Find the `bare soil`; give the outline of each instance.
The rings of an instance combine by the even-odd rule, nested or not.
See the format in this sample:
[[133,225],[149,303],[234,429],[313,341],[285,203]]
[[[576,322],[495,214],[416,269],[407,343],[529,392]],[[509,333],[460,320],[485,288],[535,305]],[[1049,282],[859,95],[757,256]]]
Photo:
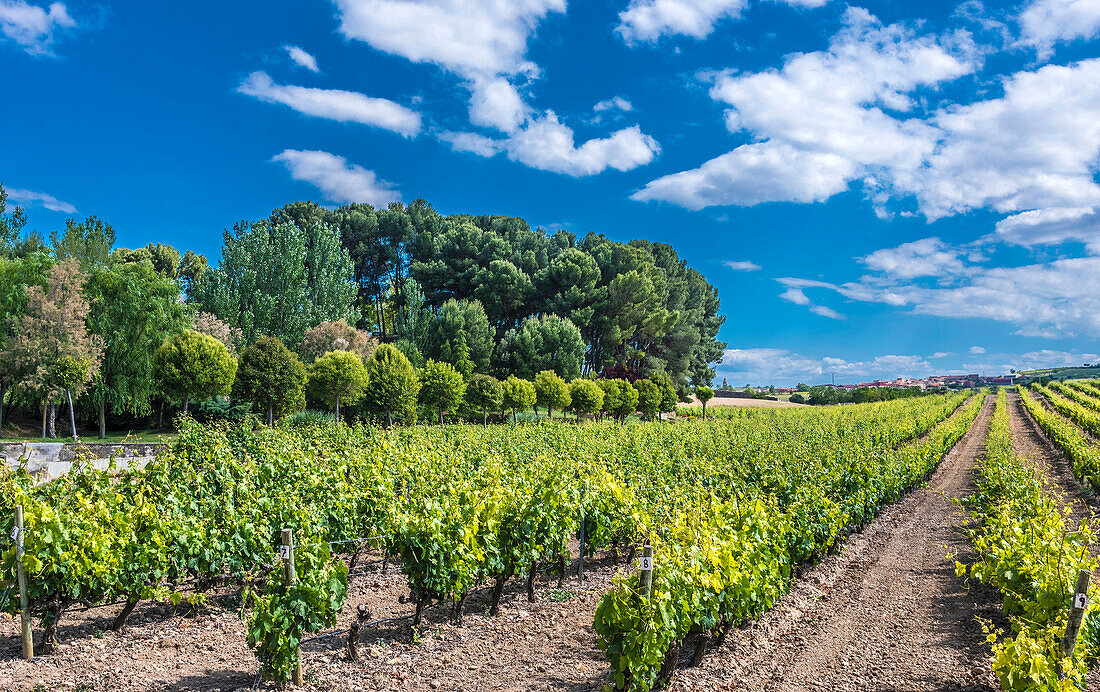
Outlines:
[[[990,399],[973,427],[938,468],[927,487],[918,488],[845,543],[841,552],[806,570],[783,600],[760,620],[730,633],[724,645],[712,648],[699,667],[682,669],[672,683],[675,690],[994,690],[988,666],[988,650],[977,617],[999,620],[999,598],[984,586],[955,577],[950,553],[966,555],[970,545],[958,531],[967,518],[951,500],[973,491],[972,471],[987,434],[991,412]],[[528,603],[522,579],[507,585],[498,618],[487,616],[488,591],[469,597],[462,626],[451,625],[446,605],[428,609],[423,627],[415,635],[408,620],[382,623],[363,631],[359,664],[348,661],[343,635],[304,643],[305,690],[599,690],[609,681],[609,670],[592,628],[592,614],[615,575],[633,569],[606,556],[586,561],[584,584],[578,583],[574,559],[563,589],[557,588],[557,575],[546,573],[536,582],[537,602]],[[0,689],[93,691],[184,690],[254,690],[259,665],[246,644],[245,626],[238,616],[239,592],[231,589],[217,593],[197,614],[162,604],[142,603],[131,617],[131,624],[123,634],[104,631],[122,606],[106,606],[65,616],[61,625],[61,646],[58,653],[29,662],[19,659],[18,621],[0,614]],[[376,619],[411,615],[405,577],[394,567],[382,574],[376,561],[351,581],[349,599],[335,629],[349,628],[359,603],[367,605]]]

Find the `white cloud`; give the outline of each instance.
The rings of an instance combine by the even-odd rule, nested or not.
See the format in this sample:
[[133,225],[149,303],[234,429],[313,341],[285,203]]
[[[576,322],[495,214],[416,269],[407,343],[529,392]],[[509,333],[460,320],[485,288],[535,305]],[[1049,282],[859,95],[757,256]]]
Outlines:
[[593,175],[609,168],[624,171],[650,163],[661,148],[653,138],[645,134],[636,126],[622,129],[605,138],[591,139],[576,147],[573,130],[560,123],[553,111],[548,111],[545,115],[531,122],[526,128],[512,136],[507,143],[508,157],[534,168],[577,176]]
[[751,261],[731,261],[723,261],[722,264],[727,267],[736,271],[757,271],[761,269],[761,266]]
[[929,357],[936,359],[947,357],[955,355],[954,353],[950,352],[935,352]]
[[877,174],[888,181],[921,165],[935,150],[936,129],[918,118],[900,119],[887,112],[904,113],[915,106],[910,93],[919,88],[932,87],[972,72],[978,63],[975,48],[967,35],[919,36],[902,24],[885,26],[861,8],[850,8],[845,15],[846,26],[835,36],[828,50],[790,56],[781,69],[749,74],[722,74],[710,92],[714,99],[732,106],[725,116],[730,132],[745,132],[756,141],[711,160],[696,169],[659,178],[634,195],[634,199],[670,201],[690,209],[723,204],[750,205],[774,201],[819,202],[847,189],[852,180]]
[[969,353],[975,355],[980,355],[986,353],[986,348],[978,346],[974,346],[969,349]]
[[1100,210],[1095,207],[1078,207],[1074,208],[1050,208],[1027,211],[1005,218],[996,224],[995,238],[1005,242],[1022,246],[1045,245],[1055,245],[1074,240],[1085,243],[1093,254],[1100,254]]
[[1018,72],[1004,81],[1004,96],[968,105],[942,109],[931,119],[940,133],[937,148],[926,164],[898,182],[905,189],[915,191],[922,211],[930,220],[987,207],[1007,214],[1050,207],[1079,207],[1100,205],[1100,187],[1094,179],[1100,148],[1100,128],[1097,117],[1100,112],[1100,58],[1065,66],[1049,65],[1035,71]]
[[442,131],[436,134],[439,139],[450,144],[453,150],[461,152],[473,153],[482,157],[491,157],[503,150],[504,140],[496,140],[473,132],[460,132]]
[[757,384],[791,384],[801,381],[813,384],[830,381],[834,373],[838,382],[855,382],[862,378],[920,377],[931,373],[932,367],[925,358],[917,355],[881,355],[865,361],[851,361],[833,356],[809,357],[784,349],[768,348],[749,348],[745,349],[727,349],[724,353],[723,361],[717,368],[719,377],[726,377],[733,384],[739,384],[746,381]]
[[298,65],[312,72],[317,73],[320,71],[315,57],[298,46],[292,45],[285,45],[284,48],[292,60]]
[[938,238],[927,238],[903,244],[895,248],[880,249],[859,260],[870,269],[894,278],[904,280],[920,277],[940,277],[962,273],[965,268],[961,249],[948,246]]
[[340,30],[346,37],[364,41],[376,49],[417,62],[432,63],[465,79],[472,93],[471,120],[475,123],[499,128],[506,132],[514,130],[522,120],[522,102],[508,79],[519,75],[531,77],[538,73],[538,67],[526,59],[527,41],[540,22],[551,13],[565,13],[565,0],[387,0],[336,0],[341,22]]
[[538,112],[527,104],[520,89],[524,82],[539,77],[539,67],[526,58],[528,39],[547,16],[567,10],[565,0],[335,0],[341,22],[340,31],[348,38],[365,41],[373,48],[417,62],[431,63],[463,79],[470,92],[469,115],[472,125],[495,129],[508,136],[499,140],[476,133],[444,131],[437,134],[454,149],[488,157],[502,151],[511,159],[534,168],[576,176],[594,175],[610,168],[625,170],[650,163],[660,150],[655,140],[634,126],[576,144],[574,130],[561,122],[553,111]]
[[831,153],[805,152],[784,143],[765,142],[760,144],[743,145],[733,151],[710,160],[698,168],[662,177],[652,181],[630,197],[637,201],[670,201],[691,210],[698,210],[708,206],[732,204],[750,206],[767,202],[792,201],[805,203],[823,201],[845,189],[855,169],[851,161]]
[[601,101],[595,104],[593,111],[600,112],[611,110],[618,110],[624,112],[628,112],[633,111],[633,106],[630,101],[620,96],[615,96],[610,99]]
[[552,111],[547,111],[544,115],[530,120],[524,127],[505,139],[494,139],[467,132],[440,132],[438,138],[451,144],[453,150],[473,153],[486,158],[503,151],[511,159],[533,168],[578,177],[598,174],[610,168],[625,171],[650,162],[661,150],[655,139],[643,133],[637,126],[621,129],[604,138],[593,138],[577,146],[574,140],[574,131],[560,122]]
[[5,188],[9,201],[15,204],[37,204],[49,210],[69,214],[74,214],[77,210],[72,204],[59,200],[50,194],[14,188]]
[[[793,278],[778,279],[787,290],[782,297],[798,304],[812,305],[806,289],[821,289],[837,293],[850,300],[885,304],[910,309],[916,313],[948,318],[978,318],[1004,322],[1015,326],[1018,335],[1051,337],[1100,336],[1100,257],[1071,258],[1020,266],[991,267],[978,264],[985,258],[978,256],[968,260],[963,269],[947,283],[925,285],[887,274],[870,275],[853,282],[837,284],[816,280]],[[969,255],[960,250],[958,257]]]
[[508,80],[499,77],[492,79],[476,79],[473,86],[470,107],[470,119],[473,124],[497,129],[507,133],[513,133],[527,120],[529,109],[516,89]]
[[382,128],[410,137],[415,136],[421,128],[421,117],[417,112],[387,99],[369,97],[357,92],[275,84],[265,72],[254,72],[237,87],[239,92],[270,103],[285,105],[303,114],[343,122],[353,122]]
[[[737,19],[749,4],[749,0],[631,0],[630,6],[619,14],[619,23],[615,30],[626,43],[653,42],[664,36],[684,35],[697,39],[706,38],[714,29],[716,24],[723,19]],[[775,0],[786,4],[806,8],[816,8],[827,4],[830,0]]]
[[846,319],[844,315],[826,306],[818,305],[814,304],[809,307],[810,312],[826,318],[837,320],[842,320]]
[[1035,0],[1020,13],[1021,43],[1035,47],[1040,57],[1047,58],[1052,54],[1056,43],[1095,37],[1100,31],[1100,0]]
[[305,151],[288,149],[273,157],[272,161],[282,163],[290,173],[293,179],[311,183],[321,190],[327,200],[337,203],[369,203],[380,208],[393,201],[399,201],[401,197],[392,184],[378,178],[374,172],[350,163],[343,157],[323,151]]
[[76,23],[68,13],[66,6],[60,2],[54,2],[46,8],[30,4],[23,0],[0,0],[0,30],[6,37],[22,47],[28,53],[34,55],[50,55],[55,30],[75,27]]

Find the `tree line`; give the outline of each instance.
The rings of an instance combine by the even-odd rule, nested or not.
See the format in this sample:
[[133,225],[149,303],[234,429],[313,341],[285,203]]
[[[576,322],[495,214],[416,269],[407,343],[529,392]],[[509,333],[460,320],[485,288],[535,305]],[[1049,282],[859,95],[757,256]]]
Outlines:
[[96,217],[69,222],[47,238],[27,231],[23,209],[7,212],[6,196],[0,186],[0,426],[7,410],[39,411],[45,436],[55,436],[58,411],[65,412],[73,436],[79,419],[97,420],[101,438],[109,417],[131,421],[179,409],[233,417],[250,408],[269,420],[311,406],[392,423],[457,414],[487,421],[490,412],[516,414],[533,406],[621,419],[637,410],[651,418],[710,381],[725,345],[715,339],[721,322],[717,292],[666,245],[636,240],[624,245],[591,233],[582,240],[562,231],[549,235],[514,217],[439,215],[424,201],[380,209],[352,204],[331,211],[310,202],[292,203],[255,222],[240,222],[224,233],[221,259],[214,268],[200,255],[155,242],[139,249],[115,248],[115,229]]

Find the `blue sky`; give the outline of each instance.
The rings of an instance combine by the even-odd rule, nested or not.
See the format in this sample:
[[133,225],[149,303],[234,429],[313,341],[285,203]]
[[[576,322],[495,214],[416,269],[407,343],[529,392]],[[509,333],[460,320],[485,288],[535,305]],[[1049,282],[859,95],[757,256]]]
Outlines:
[[736,384],[841,381],[943,372],[983,372],[1100,360],[1100,0],[1026,0],[1022,2],[840,2],[833,0],[353,0],[244,3],[55,2],[0,0],[0,70],[4,74],[0,179],[40,232],[63,226],[65,217],[95,214],[114,224],[124,247],[163,241],[218,258],[222,229],[298,198],[329,204],[427,199],[440,211],[519,215],[544,228],[669,242],[720,290],[729,349],[718,373]]

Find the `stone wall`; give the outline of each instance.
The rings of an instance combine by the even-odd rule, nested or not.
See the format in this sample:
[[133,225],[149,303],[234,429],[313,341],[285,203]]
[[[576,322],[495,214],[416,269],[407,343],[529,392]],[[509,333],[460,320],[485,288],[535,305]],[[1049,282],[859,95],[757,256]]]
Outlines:
[[45,480],[65,474],[76,460],[90,460],[97,468],[106,468],[113,457],[118,466],[125,466],[132,462],[142,467],[167,446],[160,443],[105,443],[80,441],[76,443],[36,442],[0,444],[0,457],[9,467],[14,468],[25,462],[28,472]]

